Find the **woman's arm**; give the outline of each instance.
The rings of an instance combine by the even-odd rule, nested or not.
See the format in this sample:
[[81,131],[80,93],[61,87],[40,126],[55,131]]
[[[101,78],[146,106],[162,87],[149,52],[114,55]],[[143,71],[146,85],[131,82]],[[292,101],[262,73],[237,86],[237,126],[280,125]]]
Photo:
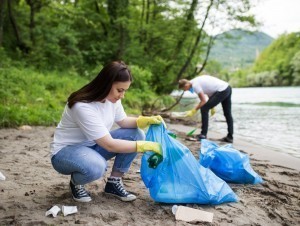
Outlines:
[[127,117],[121,121],[117,122],[118,125],[122,128],[137,128],[137,121],[136,123],[137,118],[133,117]]
[[110,152],[123,153],[129,153],[136,152],[137,150],[137,146],[136,141],[129,141],[120,139],[116,139],[112,138],[110,134],[107,134],[107,135],[95,141],[97,144],[105,149]]
[[110,152],[119,153],[125,153],[140,152],[151,151],[155,153],[162,155],[162,149],[160,144],[156,142],[146,141],[132,141],[117,139],[113,139],[110,134],[109,134],[101,138],[96,140],[97,144],[105,149]]

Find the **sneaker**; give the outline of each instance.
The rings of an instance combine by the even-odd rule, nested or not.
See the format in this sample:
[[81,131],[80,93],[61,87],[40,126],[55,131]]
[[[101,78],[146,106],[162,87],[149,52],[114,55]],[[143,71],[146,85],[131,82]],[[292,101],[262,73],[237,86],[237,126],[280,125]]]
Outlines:
[[136,199],[136,196],[132,194],[125,190],[123,186],[122,179],[120,178],[113,178],[109,177],[105,187],[105,193],[111,195],[112,195],[123,201],[132,201]]
[[83,185],[74,185],[71,180],[70,183],[70,189],[74,200],[80,202],[90,202],[92,200],[89,194],[85,189]]
[[223,138],[222,137],[221,141],[229,143],[233,143],[233,138],[227,136]]
[[201,134],[197,135],[196,134],[196,138],[201,141],[203,139],[207,139],[205,135]]

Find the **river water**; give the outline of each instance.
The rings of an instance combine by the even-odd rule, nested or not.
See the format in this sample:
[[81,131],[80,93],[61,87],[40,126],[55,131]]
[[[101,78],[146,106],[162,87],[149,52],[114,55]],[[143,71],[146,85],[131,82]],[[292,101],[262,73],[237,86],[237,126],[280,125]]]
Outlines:
[[[272,87],[268,88],[264,87],[262,88],[233,88],[232,99],[232,110],[234,121],[234,127],[235,131],[234,138],[238,139],[239,137],[254,143],[269,147],[278,151],[288,153],[296,157],[300,158],[300,87]],[[216,106],[217,113],[210,120],[209,130],[212,130],[227,134],[227,125],[224,118],[221,105]],[[194,102],[197,100],[190,98],[182,100],[185,102]],[[187,108],[192,108],[193,104]]]

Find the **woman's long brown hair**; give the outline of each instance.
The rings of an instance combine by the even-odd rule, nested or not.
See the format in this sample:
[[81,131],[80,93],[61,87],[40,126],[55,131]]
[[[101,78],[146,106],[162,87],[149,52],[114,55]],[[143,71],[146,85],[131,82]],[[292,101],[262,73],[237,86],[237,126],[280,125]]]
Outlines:
[[95,101],[100,101],[106,98],[109,93],[114,82],[121,82],[132,81],[133,79],[130,71],[125,63],[121,61],[114,61],[103,67],[103,68],[95,78],[89,83],[71,94],[68,99],[68,107],[71,108],[74,104],[78,102],[82,102],[89,103]]

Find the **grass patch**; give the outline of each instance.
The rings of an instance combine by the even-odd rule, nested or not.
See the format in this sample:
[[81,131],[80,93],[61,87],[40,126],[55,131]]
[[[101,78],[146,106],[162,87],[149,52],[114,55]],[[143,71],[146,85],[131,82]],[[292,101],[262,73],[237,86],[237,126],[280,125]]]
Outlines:
[[0,69],[0,86],[3,87],[0,92],[0,120],[0,127],[14,127],[26,124],[31,125],[56,125],[60,119],[66,101],[71,92],[75,91],[87,82],[87,80],[73,73],[52,72],[42,73],[29,69],[12,67]]
[[[0,69],[0,84],[1,88],[0,93],[0,128],[7,127],[17,127],[23,125],[53,126],[58,124],[68,97],[71,93],[77,90],[90,81],[88,78],[83,77],[72,71],[64,72],[59,71],[45,72],[40,72],[30,68],[25,68],[21,66],[8,66]],[[151,89],[146,89],[142,90],[133,86],[126,93],[125,97],[122,101],[126,113],[131,114],[141,114],[142,110],[150,107],[153,102],[158,98]]]

